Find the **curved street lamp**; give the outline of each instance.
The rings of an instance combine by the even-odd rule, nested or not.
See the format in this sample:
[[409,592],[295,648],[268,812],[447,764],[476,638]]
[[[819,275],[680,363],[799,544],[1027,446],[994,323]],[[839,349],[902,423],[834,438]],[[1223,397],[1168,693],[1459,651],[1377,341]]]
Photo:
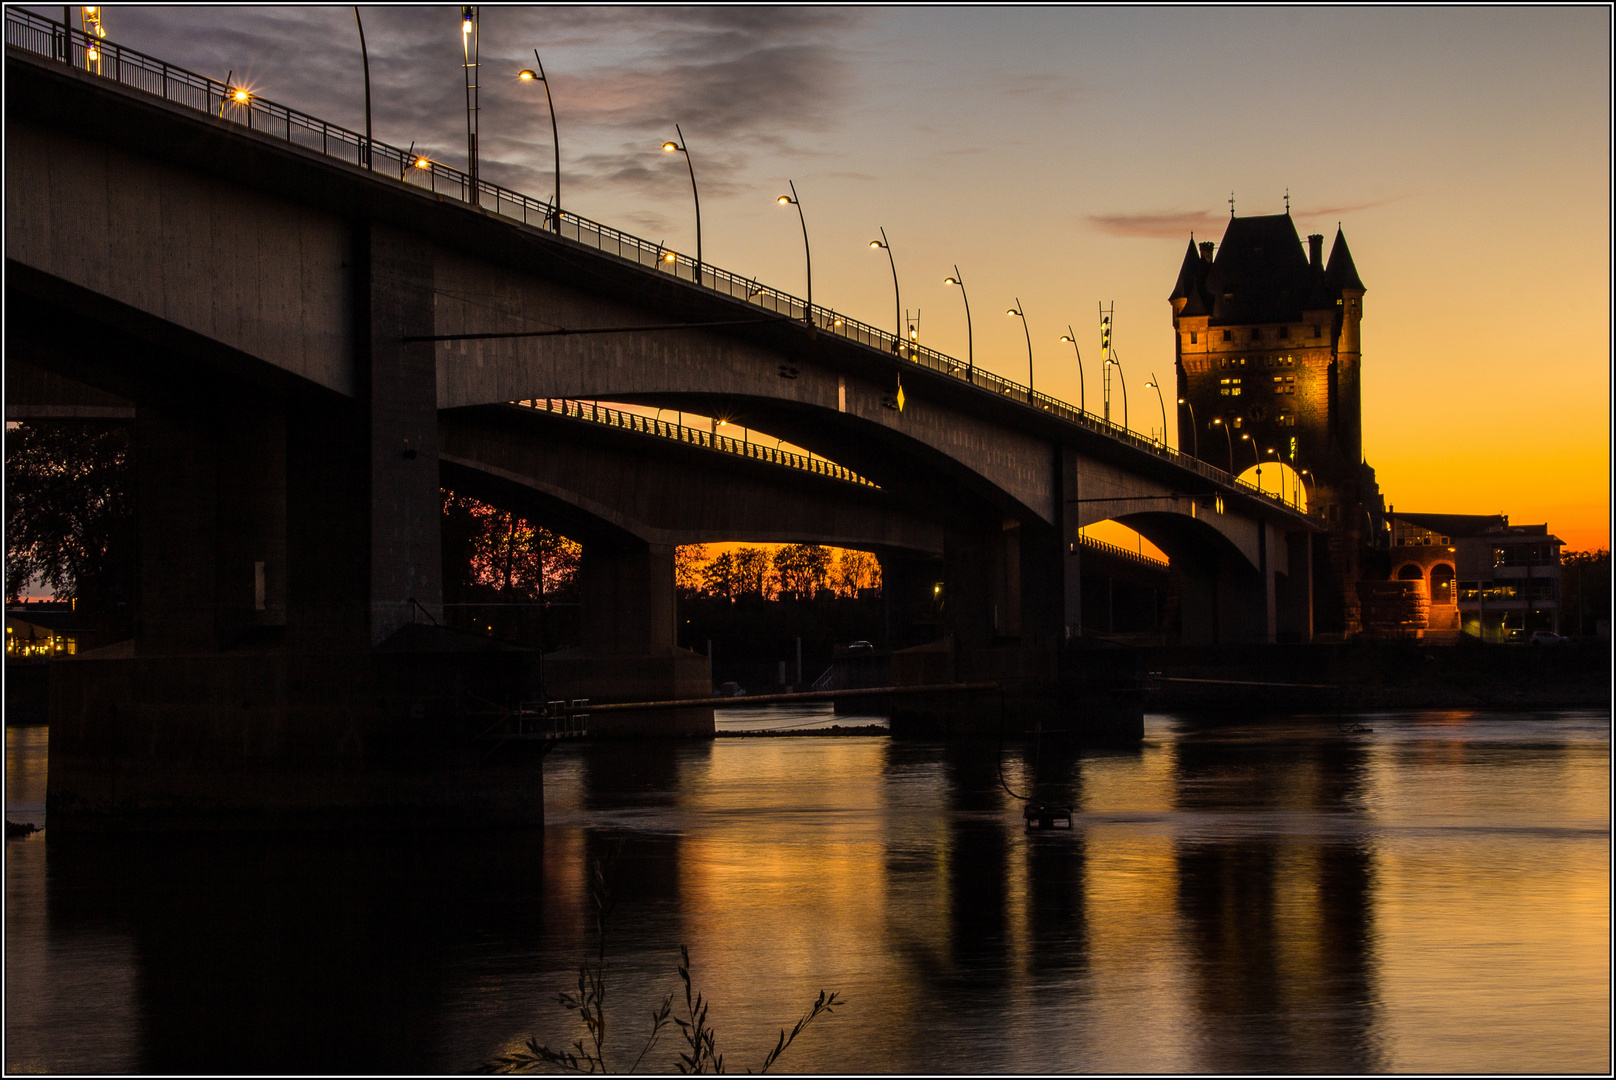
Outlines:
[[[1184,398],[1178,398],[1177,403],[1184,406],[1189,410],[1191,422],[1190,427],[1192,435],[1192,457],[1198,458],[1198,433],[1196,426],[1192,404]],[[1180,450],[1181,448],[1181,438],[1180,440]]]
[[555,183],[552,216],[555,231],[560,232],[560,219],[561,213],[560,188],[559,140],[550,86],[545,75],[539,55],[535,48],[534,53],[538,69],[536,73],[530,70],[522,70],[517,77],[523,81],[536,81],[544,83],[551,121],[554,146],[554,156]]
[[798,211],[804,239],[807,279],[807,297],[805,315],[805,321],[813,325],[812,298],[811,255],[805,221],[800,203],[797,197],[793,182],[788,180],[791,190],[791,196],[783,195],[778,197],[777,202],[781,205],[795,205]]
[[1127,397],[1125,379],[1122,370],[1122,366],[1119,359],[1117,359],[1114,350],[1106,357],[1106,364],[1116,366],[1123,393],[1124,415],[1123,427],[1125,432],[1129,430]]
[[1068,334],[1061,337],[1060,341],[1072,343],[1076,352],[1080,378],[1080,412],[1086,412],[1085,401],[1085,393],[1083,369],[1081,359],[1081,353],[1076,341],[1074,333],[1069,323]]
[[700,214],[699,209],[699,195],[691,161],[680,126],[676,123],[677,142],[670,141],[663,144],[663,151],[683,153],[686,158],[691,180],[695,207],[697,249],[696,256],[695,278],[697,283],[701,282],[702,251]]
[[1224,430],[1228,444],[1229,464],[1229,472],[1232,478],[1234,474],[1234,453],[1232,447],[1232,437],[1229,432],[1229,425],[1225,424],[1222,417],[1216,417],[1210,423],[1211,426],[1220,426]]
[[1155,389],[1161,410],[1163,423],[1162,433],[1160,442],[1164,448],[1166,445],[1166,422],[1164,400],[1162,397],[1160,387],[1153,372],[1151,380],[1146,383],[1146,387]]
[[1019,300],[1016,298],[1016,306],[1007,310],[1007,315],[1019,316],[1023,323],[1028,348],[1029,366],[1029,381],[1028,385],[1029,397],[1028,403],[1032,405],[1033,381],[1033,354],[1027,322]]
[[1261,460],[1256,441],[1252,439],[1249,433],[1242,433],[1242,442],[1249,442],[1253,451],[1255,469],[1256,467],[1257,486],[1259,493],[1262,491]]
[[895,331],[897,342],[895,349],[901,356],[904,348],[904,333],[900,293],[893,255],[884,232],[884,227],[880,227],[881,239],[870,241],[869,245],[871,249],[881,249],[887,252],[894,282],[895,302]]
[[480,38],[478,9],[474,6],[462,6],[462,26],[468,137],[468,169],[470,188],[470,202],[475,206],[480,206],[480,194],[478,183],[479,44]]
[[960,288],[964,301],[967,320],[968,352],[967,381],[974,382],[974,361],[971,322],[968,299],[963,281],[956,263],[954,267],[954,275],[945,279],[945,285],[954,285]]
[[372,135],[371,86],[368,58],[368,51],[358,6],[353,7],[360,39],[365,86],[365,98],[366,140],[361,163],[364,167],[373,169],[372,154],[373,139]]

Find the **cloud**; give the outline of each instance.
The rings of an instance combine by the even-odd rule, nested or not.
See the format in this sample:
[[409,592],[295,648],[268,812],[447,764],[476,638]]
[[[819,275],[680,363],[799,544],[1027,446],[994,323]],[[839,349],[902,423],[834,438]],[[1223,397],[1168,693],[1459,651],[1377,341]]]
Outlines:
[[1074,76],[1063,74],[1005,74],[991,78],[990,86],[1004,96],[1022,100],[1044,109],[1060,109],[1089,102],[1096,92],[1093,84]]
[[1299,208],[1293,209],[1293,216],[1298,218],[1341,217],[1354,213],[1376,208],[1394,203],[1410,196],[1404,194],[1361,203],[1325,207],[1309,210]]
[[1227,220],[1210,211],[1173,211],[1088,215],[1087,220],[1091,228],[1110,235],[1131,238],[1186,238],[1189,234],[1198,230],[1210,233],[1218,230]]
[[[866,16],[857,9],[770,7],[486,7],[482,7],[479,144],[489,171],[528,179],[550,176],[550,133],[543,86],[516,81],[514,72],[534,66],[533,47],[539,47],[554,98],[562,144],[564,191],[569,178],[636,191],[688,183],[682,164],[663,160],[659,148],[678,122],[686,134],[704,194],[722,195],[755,155],[789,153],[797,142],[837,124],[853,81],[851,44]],[[119,7],[109,13],[109,35],[130,46],[220,79],[228,70],[264,97],[357,130],[364,128],[364,84],[357,27],[349,7]],[[458,12],[454,7],[362,6],[370,72],[376,138],[455,161],[466,155],[466,111]]]

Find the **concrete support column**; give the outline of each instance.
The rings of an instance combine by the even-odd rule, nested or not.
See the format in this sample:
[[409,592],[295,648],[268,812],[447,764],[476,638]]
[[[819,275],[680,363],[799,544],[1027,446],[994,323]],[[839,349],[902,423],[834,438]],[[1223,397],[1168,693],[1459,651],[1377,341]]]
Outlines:
[[160,410],[141,405],[133,425],[139,565],[135,648],[142,655],[212,652],[218,648],[216,575],[219,523],[219,449],[212,432],[213,414],[208,408]]
[[361,652],[370,646],[370,510],[366,430],[361,407],[352,401],[294,400],[286,408],[286,538],[287,553],[286,618],[288,648],[309,653]]
[[361,382],[369,427],[370,547],[370,645],[378,644],[415,617],[415,604],[441,619],[442,585],[435,348],[431,343],[404,344],[401,338],[434,332],[433,252],[426,240],[373,223],[360,228],[355,242],[359,251],[357,283]]
[[1312,533],[1291,533],[1284,537],[1287,553],[1288,572],[1276,584],[1276,622],[1277,640],[1289,642],[1310,642],[1313,637],[1313,580]]
[[655,545],[626,549],[611,549],[598,544],[585,546],[579,566],[578,585],[581,607],[581,631],[584,648],[605,646],[670,647],[675,645],[676,600],[673,547]]
[[1057,507],[1057,519],[1060,523],[1058,541],[1061,548],[1061,569],[1058,594],[1062,604],[1063,639],[1070,640],[1081,637],[1083,627],[1082,610],[1082,564],[1081,545],[1078,541],[1080,485],[1076,451],[1070,447],[1062,447],[1057,451],[1061,482],[1058,489],[1062,492],[1061,506]]

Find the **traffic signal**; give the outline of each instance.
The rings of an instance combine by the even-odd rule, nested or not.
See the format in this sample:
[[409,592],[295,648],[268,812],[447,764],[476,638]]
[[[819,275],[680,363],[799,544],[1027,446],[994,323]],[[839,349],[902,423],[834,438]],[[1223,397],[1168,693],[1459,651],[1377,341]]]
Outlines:
[[1100,336],[1102,357],[1109,354],[1111,339],[1111,317],[1108,315],[1102,316],[1100,327]]

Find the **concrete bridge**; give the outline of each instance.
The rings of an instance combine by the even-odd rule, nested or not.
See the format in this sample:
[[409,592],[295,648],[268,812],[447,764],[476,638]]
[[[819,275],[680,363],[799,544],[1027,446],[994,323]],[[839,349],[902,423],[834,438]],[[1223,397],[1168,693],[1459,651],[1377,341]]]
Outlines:
[[[7,9],[6,138],[8,417],[133,409],[142,580],[135,640],[112,655],[80,659],[53,702],[53,785],[59,739],[85,762],[75,796],[87,820],[170,798],[156,787],[136,798],[110,794],[130,709],[201,755],[243,742],[231,687],[191,704],[172,673],[201,666],[262,690],[252,711],[265,755],[293,755],[317,772],[340,758],[326,720],[336,698],[298,691],[339,657],[351,657],[357,686],[387,681],[385,657],[423,648],[418,620],[440,610],[439,487],[445,478],[548,521],[584,543],[585,642],[572,675],[595,696],[704,697],[705,667],[673,644],[672,546],[697,541],[795,539],[865,548],[881,554],[890,590],[916,590],[940,579],[954,680],[1055,684],[1082,624],[1079,527],[1110,518],[1131,525],[1167,553],[1180,579],[1183,641],[1263,641],[1310,636],[1312,520],[1215,469],[1054,400],[823,309],[508,191],[269,102],[107,43],[86,71],[82,36],[19,9]],[[726,417],[832,461],[819,472],[634,425],[584,424],[553,410],[509,405],[560,399],[633,403]],[[396,708],[423,748],[450,706],[424,683],[404,698],[366,706],[350,743],[396,739]],[[710,732],[710,711],[665,721]]]

